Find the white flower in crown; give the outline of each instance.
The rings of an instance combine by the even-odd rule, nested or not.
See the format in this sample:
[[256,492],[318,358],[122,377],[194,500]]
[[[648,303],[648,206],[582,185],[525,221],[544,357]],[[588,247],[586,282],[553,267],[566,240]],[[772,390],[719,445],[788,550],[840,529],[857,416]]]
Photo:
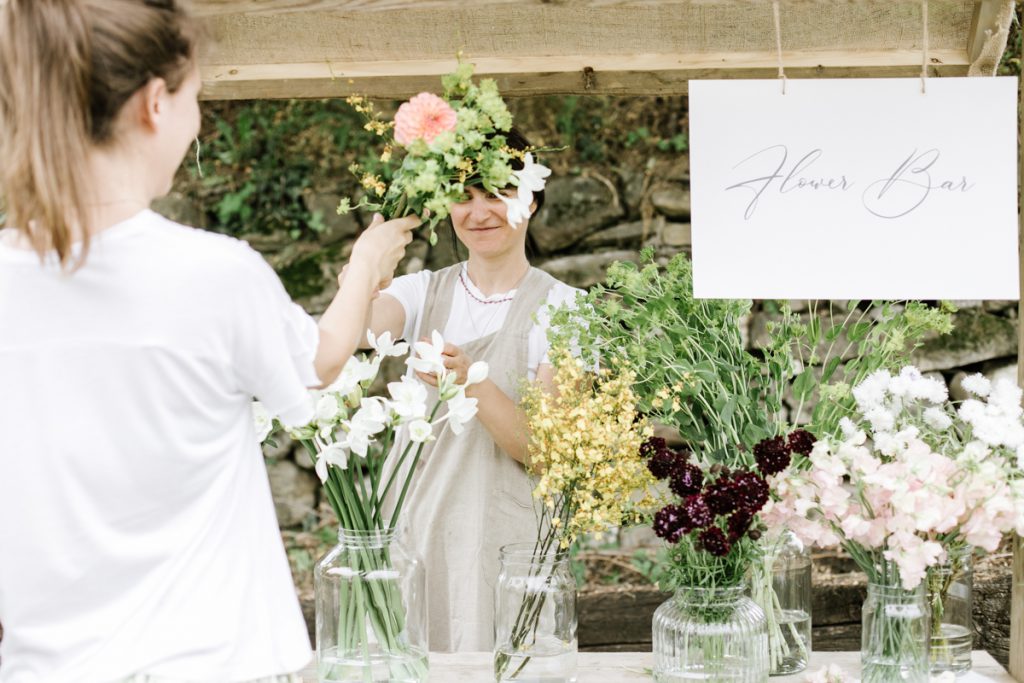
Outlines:
[[533,194],[544,189],[546,182],[546,178],[550,176],[551,170],[545,166],[534,162],[532,153],[527,152],[523,158],[524,168],[512,172],[517,181],[517,192],[515,197],[507,197],[499,193],[495,195],[504,202],[507,208],[507,219],[510,226],[515,229],[524,221],[530,218],[533,199]]
[[333,442],[322,449],[315,464],[315,471],[322,483],[326,483],[328,476],[328,466],[335,466],[343,469],[347,469],[348,461],[348,448],[346,443],[342,442]]
[[408,377],[404,377],[398,382],[392,382],[387,385],[388,390],[392,398],[391,405],[392,410],[403,420],[411,420],[421,418],[426,415],[428,394],[425,386],[420,382]]
[[531,214],[532,194],[529,201],[524,202],[520,196],[508,197],[500,193],[495,193],[495,196],[501,200],[506,206],[507,210],[507,221],[513,229],[517,229],[522,222],[530,218]]
[[378,337],[371,330],[367,330],[367,339],[371,347],[375,349],[378,354],[383,357],[392,356],[404,356],[408,351],[409,345],[404,342],[394,342],[390,331],[386,331]]
[[258,401],[254,401],[251,406],[254,425],[258,440],[260,443],[264,442],[272,430],[273,426],[273,420],[262,403]]
[[434,440],[431,424],[422,419],[418,419],[408,424],[410,438],[413,442],[420,443]]

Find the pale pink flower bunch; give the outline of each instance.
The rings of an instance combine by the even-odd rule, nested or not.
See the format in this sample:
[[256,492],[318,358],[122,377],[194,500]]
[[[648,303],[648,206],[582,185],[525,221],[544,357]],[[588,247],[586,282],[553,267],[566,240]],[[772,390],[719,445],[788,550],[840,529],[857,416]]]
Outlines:
[[944,559],[947,546],[965,543],[994,552],[1006,532],[1024,532],[1024,479],[1018,453],[1024,443],[1020,390],[1006,382],[992,388],[975,377],[965,384],[969,391],[985,391],[954,409],[940,380],[924,377],[916,368],[906,368],[895,377],[886,371],[875,372],[853,390],[858,404],[858,420],[843,419],[843,438],[818,441],[807,459],[771,479],[775,497],[761,514],[769,526],[788,526],[806,542],[823,547],[842,545],[871,577],[895,565],[903,586],[909,589],[919,585],[929,567]]

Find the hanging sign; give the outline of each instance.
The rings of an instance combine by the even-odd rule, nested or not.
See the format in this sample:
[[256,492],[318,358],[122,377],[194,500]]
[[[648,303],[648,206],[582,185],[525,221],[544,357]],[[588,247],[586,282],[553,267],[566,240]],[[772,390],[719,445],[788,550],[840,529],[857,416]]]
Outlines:
[[1017,193],[1017,82],[1015,78],[928,78],[924,94],[921,79],[789,79],[784,94],[779,80],[690,81],[689,88],[692,235],[695,297],[710,298],[848,299],[1017,299],[1019,294]]

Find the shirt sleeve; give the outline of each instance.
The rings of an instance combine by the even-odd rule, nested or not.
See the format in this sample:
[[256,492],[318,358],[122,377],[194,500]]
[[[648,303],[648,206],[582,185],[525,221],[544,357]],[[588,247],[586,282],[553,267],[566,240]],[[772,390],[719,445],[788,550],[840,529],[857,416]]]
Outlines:
[[405,313],[405,323],[402,337],[409,342],[413,342],[418,324],[418,319],[424,307],[431,271],[423,270],[418,272],[398,277],[393,280],[390,286],[383,290],[380,294],[386,294],[396,299],[402,306]]
[[583,290],[571,287],[562,283],[553,286],[545,302],[537,312],[535,325],[531,330],[529,341],[529,366],[534,371],[542,365],[551,363],[549,355],[550,349],[550,344],[547,333],[550,328],[550,320],[552,311],[564,305],[573,306],[577,295],[585,292]]
[[241,252],[241,272],[235,287],[234,307],[231,313],[234,323],[235,368],[240,389],[260,400],[271,415],[275,416],[288,426],[302,426],[313,418],[313,405],[308,389],[322,384],[314,369],[319,340],[319,327],[311,316],[291,300],[277,275],[258,252],[243,244]]

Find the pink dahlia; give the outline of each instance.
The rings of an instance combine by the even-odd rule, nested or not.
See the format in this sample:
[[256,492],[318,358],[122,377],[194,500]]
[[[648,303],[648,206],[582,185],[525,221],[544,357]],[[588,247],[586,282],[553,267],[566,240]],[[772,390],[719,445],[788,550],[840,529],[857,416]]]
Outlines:
[[395,139],[399,144],[407,146],[417,139],[422,139],[428,143],[442,132],[454,130],[457,120],[457,114],[445,100],[431,93],[424,92],[417,95],[400,106],[395,116]]

